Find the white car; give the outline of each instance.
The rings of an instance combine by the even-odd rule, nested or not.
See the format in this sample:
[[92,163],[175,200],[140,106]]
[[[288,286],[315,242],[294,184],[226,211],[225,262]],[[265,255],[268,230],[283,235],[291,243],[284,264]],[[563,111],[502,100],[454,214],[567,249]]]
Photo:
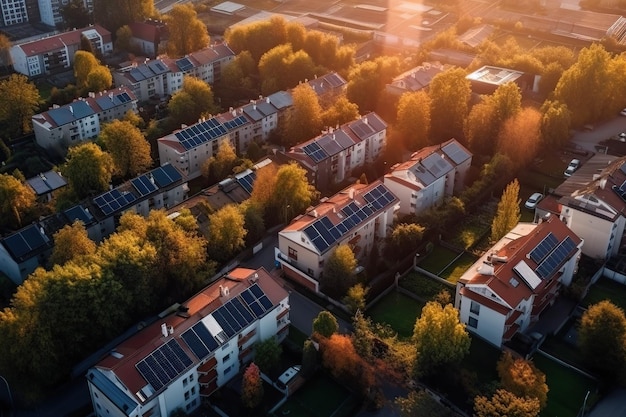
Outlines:
[[544,197],[544,195],[540,193],[536,192],[531,195],[526,201],[524,205],[524,207],[531,210],[535,209],[537,205]]
[[569,177],[579,168],[580,164],[580,160],[576,159],[572,159],[574,160],[571,160],[568,166],[564,172],[564,176],[567,178]]

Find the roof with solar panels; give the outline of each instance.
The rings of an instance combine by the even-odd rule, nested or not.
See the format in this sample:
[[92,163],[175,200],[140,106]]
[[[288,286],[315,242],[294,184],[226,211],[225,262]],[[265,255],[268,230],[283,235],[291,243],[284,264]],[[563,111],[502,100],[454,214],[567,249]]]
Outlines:
[[305,245],[320,254],[326,252],[352,231],[357,229],[377,215],[397,205],[400,200],[380,181],[378,180],[370,184],[355,184],[334,195],[311,210],[305,215],[297,218],[279,233],[286,236],[293,232],[298,232],[302,234],[302,239],[298,238],[298,243],[302,240]]
[[[130,410],[149,401],[169,386],[169,384],[210,356],[218,349],[256,321],[261,319],[289,295],[263,267],[257,270],[236,268],[188,300],[176,311],[142,330],[119,345],[87,373],[87,378],[123,410]],[[168,330],[166,337],[162,330],[163,326]],[[116,384],[114,380],[122,384],[126,390]]]
[[[160,143],[166,144],[180,153],[186,152],[206,143],[228,135],[229,133],[228,123],[223,123],[216,117],[202,120],[195,124],[186,127],[157,140]],[[245,118],[236,122],[240,125],[246,123]]]
[[[516,307],[522,299],[526,299],[534,293],[541,293],[548,283],[557,278],[563,265],[578,253],[583,241],[556,216],[550,216],[537,224],[531,223],[520,223],[502,239],[470,268],[465,273],[459,280],[467,286],[486,286],[512,308]],[[484,262],[490,262],[494,269],[477,270],[476,266],[481,266]],[[465,291],[463,295],[472,297],[472,291]]]

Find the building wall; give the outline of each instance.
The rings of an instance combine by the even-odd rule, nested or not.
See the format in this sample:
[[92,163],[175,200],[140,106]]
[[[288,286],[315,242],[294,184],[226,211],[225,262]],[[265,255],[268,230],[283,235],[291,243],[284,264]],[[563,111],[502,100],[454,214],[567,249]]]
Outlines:
[[385,186],[391,190],[398,198],[400,200],[399,205],[399,213],[405,215],[410,214],[415,212],[415,206],[418,194],[418,191],[403,185],[386,177],[384,177],[383,181]]
[[202,164],[218,152],[219,146],[225,141],[230,141],[230,137],[228,134],[200,145],[183,153],[179,153],[174,149],[166,144],[158,142],[158,146],[160,162],[162,164],[169,162],[181,171],[186,178],[190,180],[201,176]]
[[[501,346],[506,316],[481,304],[478,315],[470,312],[472,300],[465,297],[461,297],[459,310],[461,322],[466,324],[466,329],[478,335],[499,348]],[[477,319],[477,327],[473,327],[468,324],[470,317]]]
[[[609,246],[611,242],[610,239],[614,227],[614,223],[608,220],[602,219],[594,215],[571,208],[567,207],[563,207],[561,215],[568,227],[585,242],[582,249],[584,254],[595,259],[605,259],[610,255]],[[620,222],[622,227],[618,228],[616,223],[615,230],[621,230],[621,233],[615,232],[616,236],[623,233],[623,217]],[[613,248],[616,250],[620,248]]]
[[19,285],[23,280],[20,271],[20,267],[13,259],[9,253],[6,249],[3,244],[0,244],[0,271],[1,271],[16,284]]

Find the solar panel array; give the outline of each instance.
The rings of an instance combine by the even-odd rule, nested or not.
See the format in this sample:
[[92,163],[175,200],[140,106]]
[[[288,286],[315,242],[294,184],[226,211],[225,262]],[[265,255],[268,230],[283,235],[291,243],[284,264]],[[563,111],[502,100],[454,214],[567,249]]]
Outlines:
[[70,223],[72,223],[77,220],[82,221],[84,225],[89,225],[92,220],[93,222],[93,217],[82,205],[78,205],[64,211],[65,216],[66,216]]
[[142,197],[147,195],[157,190],[158,189],[155,183],[150,180],[149,174],[145,174],[133,179],[132,178],[131,183],[133,186]]
[[313,142],[303,147],[304,152],[315,162],[317,163],[329,157],[329,155],[320,147],[318,143]]
[[562,263],[576,246],[573,240],[568,235],[539,265],[535,271],[542,279],[552,276],[555,273]]
[[530,257],[534,262],[538,264],[557,246],[559,242],[557,238],[551,232],[542,239],[530,253]]
[[174,134],[181,144],[188,150],[192,149],[202,144],[227,134],[226,127],[214,118],[196,124]]
[[180,70],[180,71],[184,72],[189,70],[193,68],[193,65],[189,59],[185,57],[180,59],[176,61],[176,64]]
[[236,178],[237,181],[241,186],[248,194],[252,194],[253,184],[256,178],[256,174],[253,170],[249,173],[239,178]]
[[127,92],[122,92],[124,93],[119,94],[116,96],[122,104],[123,104],[132,100],[130,96]]
[[4,241],[5,245],[15,258],[19,258],[45,245],[46,244],[46,240],[36,225],[32,225],[12,235],[5,238]]
[[357,120],[349,125],[351,130],[362,140],[365,139],[375,133],[374,129],[370,125],[366,123],[362,120]]
[[182,175],[175,167],[168,163],[155,169],[150,172],[158,187],[161,188],[167,187],[173,183],[182,179]]
[[325,216],[316,221],[305,229],[304,232],[319,251],[323,252],[335,243],[350,230],[360,224],[371,215],[395,200],[395,196],[386,188],[381,184],[363,195],[364,200],[366,201],[366,205],[359,205],[355,202],[351,202],[341,210],[344,217],[337,225],[333,225],[329,218]]
[[464,150],[455,142],[451,142],[444,146],[442,150],[455,164],[459,164],[467,159],[470,155]]
[[[222,329],[225,335],[224,341],[228,340],[273,308],[273,304],[257,284],[253,285],[218,308],[211,315]],[[216,349],[221,344],[216,336],[211,334],[203,322],[199,322],[181,335],[194,354],[199,360],[203,359]]]
[[93,200],[99,209],[106,215],[110,215],[117,211],[125,208],[136,201],[136,196],[129,192],[120,192],[116,188],[97,197]]
[[247,123],[247,120],[245,116],[242,115],[235,118],[235,119],[224,122],[224,127],[225,125],[226,129],[231,130],[235,129]]
[[194,363],[184,351],[176,339],[170,339],[167,343],[161,346],[141,361],[136,364],[136,368],[144,378],[152,387],[156,392],[177,377],[188,367]]

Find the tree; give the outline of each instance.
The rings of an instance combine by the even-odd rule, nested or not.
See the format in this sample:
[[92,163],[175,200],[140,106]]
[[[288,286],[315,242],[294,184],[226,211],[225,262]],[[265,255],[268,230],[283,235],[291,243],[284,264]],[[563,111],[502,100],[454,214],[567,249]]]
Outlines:
[[474,402],[474,410],[476,417],[538,417],[540,412],[540,402],[535,398],[525,397],[527,398],[519,397],[510,392],[503,389],[498,389],[491,398],[480,396],[475,397]]
[[112,75],[110,71],[107,67],[102,65],[99,65],[91,71],[87,76],[86,87],[88,91],[93,92],[98,92],[103,91],[110,88],[113,84],[113,80]]
[[322,286],[322,290],[328,295],[336,299],[343,297],[349,288],[356,284],[355,270],[357,266],[357,261],[351,248],[345,244],[338,245],[325,262],[323,274],[320,278],[320,282]]
[[552,149],[559,148],[566,145],[570,137],[571,117],[571,113],[565,104],[557,101],[546,100],[541,107],[542,114],[541,127],[541,132],[543,140],[543,145]]
[[22,216],[35,205],[35,193],[31,188],[13,176],[8,174],[0,174],[0,205],[1,223],[6,226],[22,226]]
[[271,49],[287,42],[287,34],[286,27],[287,23],[283,17],[276,16],[264,21],[252,23],[247,25],[239,25],[226,31],[225,36],[226,41],[233,51],[238,54],[245,50],[249,51],[255,62],[259,62],[261,56]]
[[421,242],[425,228],[420,225],[412,223],[399,223],[394,226],[387,243],[386,252],[395,259],[400,259],[417,249],[418,244]]
[[280,90],[284,90],[296,86],[298,82],[314,77],[315,71],[315,64],[309,55],[304,50],[293,51],[290,44],[283,44],[275,47],[263,54],[259,62],[258,67],[261,83],[261,91],[265,96]]
[[265,225],[263,217],[263,211],[261,207],[252,200],[250,198],[239,205],[239,209],[244,217],[244,227],[247,232],[245,238],[246,246],[250,247],[257,242],[262,239],[265,234]]
[[231,174],[238,161],[238,159],[234,149],[229,141],[224,141],[219,146],[217,154],[209,159],[203,164],[202,169],[203,176],[208,179],[209,183],[212,184],[222,180]]
[[416,370],[418,375],[431,375],[447,365],[458,363],[469,351],[470,339],[465,327],[459,320],[458,311],[450,304],[443,306],[436,302],[431,301],[426,304],[422,310],[421,315],[416,321],[413,333],[413,340],[416,346],[417,354],[417,365]]
[[264,393],[263,385],[263,381],[261,378],[259,367],[253,362],[248,366],[244,372],[242,382],[242,392],[241,396],[243,404],[248,408],[256,408],[262,401]]
[[76,84],[79,88],[83,88],[87,86],[88,82],[88,78],[89,74],[97,68],[100,64],[94,54],[90,52],[82,50],[78,50],[75,54],[73,63],[74,75],[76,79]]
[[399,408],[402,417],[420,417],[424,416],[435,417],[453,417],[457,415],[453,411],[441,404],[426,392],[422,390],[418,390],[416,391],[411,391],[407,397],[397,397],[395,401],[396,406]]
[[317,95],[309,84],[304,83],[299,85],[292,90],[293,105],[287,116],[282,134],[283,138],[283,143],[287,146],[291,146],[316,137],[320,132],[322,128],[322,109],[319,103]]
[[337,320],[333,314],[328,311],[324,310],[319,313],[312,323],[313,333],[321,336],[325,338],[329,338],[339,330],[339,326]]
[[89,237],[83,223],[79,221],[75,221],[72,225],[66,225],[53,235],[54,245],[52,253],[49,259],[50,266],[58,265],[62,265],[81,256],[91,255],[96,252],[96,244]]
[[352,67],[348,76],[347,95],[350,102],[357,104],[361,112],[366,112],[375,110],[377,106],[380,96],[386,84],[390,83],[394,77],[400,73],[401,64],[397,57],[381,56],[372,61],[365,61]]
[[498,204],[497,212],[492,222],[491,231],[491,241],[495,242],[499,240],[503,237],[518,224],[521,215],[520,212],[519,183],[516,179],[506,187]]
[[366,299],[369,289],[362,284],[358,283],[355,285],[350,287],[347,292],[346,296],[342,300],[350,312],[355,313],[360,310],[364,310],[366,305]]
[[473,106],[469,113],[464,125],[464,133],[470,149],[476,154],[487,155],[491,156],[495,153],[496,145],[496,140],[499,127],[496,123],[496,113],[494,108],[491,103],[486,97],[481,102]]
[[273,336],[255,344],[255,362],[263,373],[269,374],[276,369],[279,364],[282,353],[282,347]]
[[63,175],[67,178],[70,185],[79,198],[83,198],[91,194],[101,192],[108,189],[114,169],[113,159],[96,144],[89,142],[70,148],[68,152],[67,161],[62,169]]
[[357,354],[350,338],[344,335],[334,334],[329,338],[321,340],[320,347],[322,355],[322,361],[325,367],[330,370],[331,374],[336,378],[353,387],[359,393],[363,395],[370,391],[375,385],[375,378],[373,368]]
[[357,352],[360,357],[367,361],[371,360],[373,356],[373,345],[375,336],[372,330],[372,322],[365,316],[361,310],[357,310],[353,317],[353,325],[352,342],[356,352]]
[[279,222],[288,222],[294,217],[294,213],[302,213],[306,208],[310,206],[314,195],[314,188],[309,184],[305,169],[294,163],[280,166],[276,174],[275,185],[271,197],[269,207],[278,218]]
[[459,137],[463,132],[463,123],[468,113],[468,105],[471,95],[471,86],[469,80],[466,79],[466,73],[464,69],[458,67],[454,67],[436,75],[432,80],[429,86],[429,95],[431,99],[431,134],[435,142],[446,140],[452,137]]
[[138,128],[128,121],[115,120],[105,124],[100,134],[100,138],[111,156],[115,167],[115,172],[123,178],[134,177],[146,171],[153,163],[151,156],[151,150],[148,142]]
[[581,319],[578,336],[578,342],[583,354],[585,362],[591,369],[599,374],[604,380],[611,382],[623,377],[626,370],[626,318],[623,310],[607,300],[605,300],[591,306],[586,310]]
[[312,341],[307,339],[305,340],[303,345],[301,373],[303,377],[307,378],[313,375],[317,367],[318,358],[317,357],[317,350],[315,346]]
[[94,15],[99,23],[113,33],[115,33],[119,27],[138,21],[143,21],[147,18],[152,17],[156,17],[156,12],[153,0],[135,0],[131,1],[121,0],[94,0]]
[[202,114],[215,114],[218,109],[214,102],[214,96],[210,86],[198,78],[186,76],[183,81],[183,88],[174,94],[168,104],[170,115],[175,124],[186,124],[190,125],[196,123]]
[[167,44],[168,57],[180,57],[207,47],[210,41],[206,25],[199,19],[193,6],[189,4],[178,4],[173,7],[169,13],[164,16],[168,27],[169,37]]
[[226,261],[237,251],[245,246],[245,237],[247,232],[244,226],[245,221],[243,215],[236,205],[227,205],[222,208],[213,214],[209,216],[209,234],[210,252],[215,260],[222,261]]
[[335,101],[332,106],[322,113],[322,122],[323,126],[337,127],[354,120],[359,117],[359,110],[357,105],[350,102],[347,98],[342,96]]
[[397,117],[396,128],[399,134],[403,137],[403,141],[407,149],[412,150],[418,150],[432,143],[430,136],[431,112],[431,100],[427,93],[423,91],[404,93],[400,98],[397,108]]
[[535,367],[532,361],[521,359],[523,358],[514,358],[509,351],[503,353],[497,365],[497,370],[500,377],[502,388],[519,397],[524,397],[535,398],[539,401],[541,410],[545,407],[547,403],[548,389],[545,374]]
[[12,46],[10,39],[4,34],[0,34],[0,64],[6,69],[12,65],[12,59],[10,54],[10,50]]
[[529,165],[536,156],[541,146],[541,113],[533,108],[529,107],[520,111],[505,121],[499,133],[498,144],[498,153],[506,155],[515,163],[515,168],[520,168]]
[[518,85],[512,82],[507,83],[499,86],[495,91],[492,96],[489,97],[495,112],[495,121],[499,131],[507,120],[519,113],[521,109],[521,91]]
[[59,9],[62,17],[63,24],[66,29],[87,27],[91,22],[91,16],[89,12],[85,7],[83,0],[72,0],[67,4]]
[[115,49],[119,51],[130,51],[132,47],[131,41],[133,36],[132,31],[128,25],[124,25],[117,29],[116,34]]
[[0,120],[6,127],[5,134],[10,137],[18,137],[24,134],[32,131],[32,117],[39,108],[40,95],[35,85],[28,81],[28,78],[20,74],[14,74],[0,83],[0,96],[2,99],[0,102]]
[[268,210],[271,203],[272,195],[274,194],[278,169],[274,164],[269,164],[256,171],[256,178],[253,184],[253,188],[251,196],[251,200],[257,204],[262,209],[266,211]]

